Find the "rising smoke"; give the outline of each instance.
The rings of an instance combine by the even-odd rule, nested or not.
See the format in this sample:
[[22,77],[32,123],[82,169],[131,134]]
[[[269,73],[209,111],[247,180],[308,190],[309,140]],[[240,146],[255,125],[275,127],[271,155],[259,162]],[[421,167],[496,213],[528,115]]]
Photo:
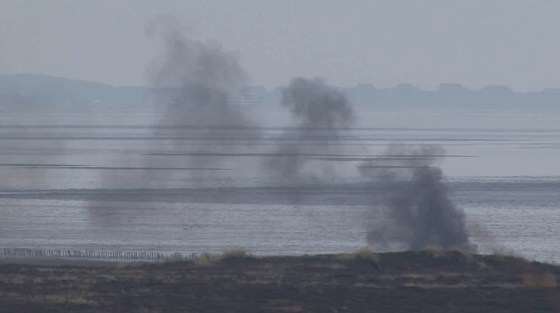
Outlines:
[[[285,157],[279,158],[267,159],[264,167],[274,175],[282,178],[292,183],[306,179],[305,166],[309,163],[309,159],[304,155],[340,152],[341,146],[337,144],[340,140],[339,132],[341,128],[346,128],[352,125],[354,116],[351,104],[343,93],[319,79],[294,78],[282,93],[282,105],[289,110],[296,127],[283,135],[278,142],[276,150],[277,155]],[[333,169],[326,165],[320,170],[324,173],[332,173]],[[316,178],[320,176],[316,174],[312,175]]]
[[[244,147],[236,144],[242,139],[258,137],[256,129],[236,101],[241,89],[247,82],[247,75],[240,65],[235,55],[222,49],[218,44],[205,42],[188,37],[174,18],[166,16],[153,20],[146,28],[147,35],[162,43],[162,53],[148,67],[149,80],[153,88],[156,112],[160,119],[155,126],[155,136],[166,140],[148,142],[146,147],[148,151],[179,153],[176,158],[157,159],[156,155],[148,153],[135,162],[141,163],[140,179],[143,187],[158,188],[188,184],[201,185],[211,172],[223,173],[227,168],[221,167],[228,155],[234,155],[237,150]],[[93,223],[103,226],[118,224],[124,214],[131,211],[128,206],[109,214],[94,201],[88,205],[88,212]],[[104,171],[98,179],[102,189],[114,185],[115,173]],[[230,135],[232,129],[242,129],[235,136]],[[119,162],[127,162],[131,160],[119,160]]]
[[[159,19],[150,24],[147,30],[149,35],[158,39],[163,43],[163,54],[153,62],[149,69],[150,80],[156,91],[157,106],[163,111],[160,125],[173,125],[178,127],[166,129],[162,134],[170,138],[170,149],[174,151],[188,149],[191,154],[185,154],[179,165],[184,167],[198,169],[219,167],[226,158],[225,155],[234,153],[244,147],[236,146],[236,140],[247,138],[252,141],[259,136],[247,113],[243,111],[238,102],[240,91],[247,83],[247,76],[234,54],[224,50],[220,45],[189,38],[173,19]],[[231,135],[231,129],[236,129],[235,135]],[[192,171],[199,174],[206,175],[201,171]],[[213,156],[203,155],[208,151]],[[194,138],[195,140],[188,141],[184,139]]]
[[[241,151],[244,147],[229,133],[233,129],[243,129],[243,138],[258,138],[257,129],[235,100],[240,90],[247,83],[247,76],[234,55],[222,49],[219,45],[192,39],[185,35],[172,20],[159,20],[148,26],[148,33],[163,43],[163,54],[149,67],[150,79],[156,93],[156,104],[161,113],[160,126],[175,126],[163,128],[157,135],[168,137],[168,145],[174,154],[180,157],[178,167],[198,169],[216,169],[229,158],[242,155]],[[380,227],[372,226],[368,232],[368,242],[373,245],[388,245],[396,241],[407,249],[417,250],[432,247],[470,249],[471,245],[466,228],[464,213],[455,207],[450,199],[442,170],[434,164],[445,154],[442,148],[430,146],[411,147],[401,146],[390,146],[383,160],[383,164],[378,160],[368,162],[359,167],[364,175],[377,178],[375,182],[386,187],[387,198],[383,202],[387,219]],[[332,162],[323,162],[308,156],[335,155],[344,155],[341,134],[341,129],[352,127],[355,117],[351,103],[342,92],[319,79],[294,78],[282,92],[282,104],[290,113],[294,126],[281,135],[275,146],[273,153],[267,154],[262,163],[267,173],[286,180],[292,185],[311,179],[323,179],[326,174],[336,172]],[[149,183],[157,180],[158,186],[171,178],[172,172],[165,172],[162,177],[145,176]],[[186,144],[191,137],[200,138],[205,142],[203,147]],[[149,162],[157,153],[147,157],[146,168],[155,167]],[[297,198],[299,194],[295,190],[290,197]],[[157,150],[163,147],[151,147]]]
[[360,167],[362,174],[379,178],[378,182],[386,187],[384,190],[387,194],[383,202],[387,219],[384,224],[371,226],[368,232],[368,243],[373,246],[389,246],[396,244],[402,248],[409,250],[419,250],[430,248],[472,250],[465,222],[465,217],[463,211],[455,207],[449,196],[449,192],[442,171],[435,163],[445,154],[443,148],[429,145],[415,146],[394,145],[388,148],[386,154],[389,158],[382,165],[370,162]]
[[[383,186],[387,195],[384,199],[385,213],[384,222],[372,227],[368,232],[368,241],[371,245],[390,246],[395,243],[403,249],[419,250],[434,247],[445,249],[471,249],[463,212],[455,207],[449,197],[446,183],[441,169],[436,166],[437,161],[445,156],[445,151],[439,146],[420,145],[415,147],[399,145],[388,146],[385,156],[367,162],[359,167],[362,174],[376,179],[376,184]],[[354,121],[354,115],[352,105],[343,93],[319,79],[295,78],[282,92],[282,105],[289,110],[296,126],[295,131],[284,135],[277,147],[277,155],[291,156],[277,159],[267,159],[267,168],[292,183],[299,182],[308,177],[306,167],[311,161],[304,156],[311,154],[344,154],[344,145],[339,144],[341,140],[340,133],[341,129],[351,127]],[[332,162],[320,169],[320,172],[332,172]],[[287,144],[285,138],[295,139],[295,144]]]

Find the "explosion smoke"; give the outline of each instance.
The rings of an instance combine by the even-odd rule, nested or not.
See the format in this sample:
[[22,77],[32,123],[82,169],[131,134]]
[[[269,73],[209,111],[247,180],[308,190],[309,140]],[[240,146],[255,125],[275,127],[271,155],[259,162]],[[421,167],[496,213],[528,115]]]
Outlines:
[[[353,111],[350,103],[344,94],[320,79],[294,78],[282,93],[282,105],[289,109],[296,124],[296,131],[284,134],[282,139],[292,139],[296,142],[290,144],[283,140],[278,144],[276,154],[281,155],[289,155],[291,156],[275,159],[268,159],[265,165],[272,173],[285,179],[292,183],[303,178],[303,170],[308,160],[303,154],[316,154],[330,152],[340,149],[341,145],[332,145],[333,142],[339,141],[339,128],[349,127],[353,121]],[[322,172],[331,172],[331,168],[324,168]],[[313,141],[320,139],[319,144]]]
[[[192,154],[165,160],[165,166],[153,155],[145,155],[135,161],[142,164],[138,168],[142,170],[139,180],[144,187],[166,188],[179,181],[183,184],[186,172],[192,179],[191,183],[199,185],[213,172],[223,172],[224,168],[220,167],[229,154],[234,153],[243,139],[257,137],[255,127],[251,127],[251,123],[236,101],[240,91],[247,81],[247,76],[234,55],[224,50],[218,45],[189,38],[182,32],[178,22],[171,17],[162,17],[147,25],[147,35],[161,41],[163,45],[163,52],[148,68],[149,79],[153,87],[156,112],[161,118],[156,127],[155,136],[166,140],[148,142],[146,149],[150,151],[168,150],[172,152],[181,151],[187,147]],[[130,212],[128,206],[110,215],[92,201],[88,207],[91,221],[102,226],[119,224],[122,213]],[[115,180],[115,173],[105,172],[98,178],[101,188],[110,188]],[[197,155],[201,146],[205,148],[204,152],[215,153],[211,157],[204,153]],[[241,130],[232,135],[230,130],[237,128]],[[132,160],[118,160],[123,163]]]
[[[159,134],[167,138],[167,143],[180,159],[176,167],[197,169],[218,168],[228,158],[239,155],[242,139],[259,137],[248,116],[235,102],[240,90],[246,83],[247,76],[234,55],[222,49],[219,45],[202,42],[185,36],[173,22],[168,20],[158,20],[148,28],[150,34],[162,40],[164,47],[163,55],[153,63],[150,69],[150,78],[156,92],[157,107],[162,109],[160,126],[180,126],[176,127],[162,127]],[[446,249],[454,248],[469,249],[470,245],[463,212],[455,207],[450,199],[441,169],[434,165],[438,158],[443,155],[443,149],[430,146],[415,148],[394,146],[389,148],[383,164],[379,165],[380,160],[370,161],[360,167],[364,174],[383,178],[378,181],[386,185],[388,197],[384,204],[387,210],[388,223],[379,228],[373,226],[368,233],[368,241],[373,245],[395,242],[405,245],[406,249],[416,250],[436,246]],[[266,170],[294,184],[311,177],[307,171],[312,159],[309,155],[342,155],[340,130],[351,126],[355,118],[351,104],[343,93],[319,79],[294,78],[282,93],[282,105],[290,111],[296,127],[283,133],[272,155],[268,155],[263,162]],[[204,150],[197,150],[199,146],[190,146],[188,152],[183,152],[186,137],[205,140]],[[145,175],[149,185],[168,182],[173,174],[167,171],[155,180],[149,175]],[[314,159],[321,166],[319,179],[335,170],[332,163]],[[155,153],[145,158],[146,168],[154,168],[151,163]],[[296,199],[300,196],[295,189],[288,197]],[[242,132],[231,135],[233,130]],[[150,147],[157,151],[160,147]],[[93,216],[97,210],[91,209]]]
[[[151,81],[158,93],[157,97],[158,105],[162,105],[164,111],[161,125],[186,125],[190,127],[168,129],[165,135],[178,140],[170,140],[173,148],[185,147],[181,139],[190,135],[195,135],[203,140],[208,140],[204,151],[224,152],[224,144],[240,138],[230,135],[228,127],[236,127],[242,129],[241,138],[258,138],[255,127],[235,100],[239,95],[240,90],[247,83],[247,76],[234,54],[223,50],[219,45],[195,40],[187,37],[172,20],[158,20],[148,27],[148,33],[162,40],[164,47],[163,56],[155,61],[149,69]],[[185,158],[182,166],[196,168],[217,167],[225,157],[198,157],[193,155]],[[231,153],[237,148],[235,145],[227,144],[227,152]],[[201,151],[195,147],[189,151]]]
[[388,195],[384,204],[389,222],[381,227],[372,226],[368,233],[368,243],[372,245],[389,245],[395,243],[403,245],[405,249],[419,250],[435,247],[445,249],[456,249],[469,250],[473,249],[469,239],[463,211],[455,207],[449,197],[449,192],[441,169],[435,165],[437,159],[443,155],[444,151],[441,147],[424,145],[419,147],[397,146],[390,146],[386,154],[392,157],[389,164],[365,164],[361,168],[363,174],[376,176],[380,178],[380,183],[387,184],[387,191]]

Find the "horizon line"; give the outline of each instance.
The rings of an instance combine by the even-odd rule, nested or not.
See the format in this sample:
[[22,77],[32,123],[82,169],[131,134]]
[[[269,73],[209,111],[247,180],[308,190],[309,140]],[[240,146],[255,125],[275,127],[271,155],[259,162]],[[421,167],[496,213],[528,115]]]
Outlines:
[[[334,85],[338,88],[343,89],[370,88],[378,91],[400,89],[406,90],[406,89],[424,92],[439,92],[446,88],[455,88],[458,90],[473,92],[481,92],[489,90],[500,90],[516,94],[535,94],[551,92],[560,94],[560,87],[543,87],[539,89],[525,90],[518,89],[505,84],[496,83],[486,84],[481,87],[470,87],[462,83],[454,82],[441,82],[434,88],[426,88],[410,82],[403,82],[387,87],[378,87],[372,83],[366,82],[361,83]],[[49,74],[33,72],[4,73],[0,72],[0,77],[12,77],[23,76],[47,78],[87,83],[103,85],[113,88],[131,88],[154,89],[164,89],[161,87],[159,88],[150,86],[147,84],[117,84],[90,79],[69,77],[53,74]],[[262,88],[271,91],[284,88],[289,82],[289,79],[285,85],[270,86],[265,84],[253,83],[245,85],[245,88]],[[294,78],[304,76],[294,76]],[[180,88],[178,87],[168,87],[171,88]],[[324,79],[328,82],[330,80]]]

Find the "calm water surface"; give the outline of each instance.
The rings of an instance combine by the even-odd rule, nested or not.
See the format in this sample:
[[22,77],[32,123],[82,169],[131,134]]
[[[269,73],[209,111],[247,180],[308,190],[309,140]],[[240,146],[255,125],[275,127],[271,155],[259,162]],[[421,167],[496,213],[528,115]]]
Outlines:
[[[262,165],[281,138],[290,142],[289,128],[261,128],[256,138],[253,130],[227,129],[209,134],[205,129],[152,127],[144,123],[118,123],[118,116],[113,116],[114,123],[88,123],[70,118],[75,123],[29,122],[4,118],[0,131],[0,247],[47,249],[93,249],[142,250],[185,253],[216,252],[239,246],[258,254],[296,254],[352,251],[364,246],[368,223],[382,221],[374,191],[364,186],[356,168],[360,163],[383,152],[388,143],[429,143],[444,146],[448,156],[440,162],[447,175],[455,204],[465,211],[472,239],[484,252],[504,251],[543,261],[560,262],[560,167],[556,165],[560,155],[560,130],[531,128],[364,128],[345,130],[336,144],[344,146],[336,156],[308,156],[316,166],[309,171],[323,173],[325,168],[336,169],[318,180],[306,180],[303,188],[270,178]],[[315,137],[303,144],[323,147],[334,142],[318,130]],[[128,118],[142,122],[142,117]]]

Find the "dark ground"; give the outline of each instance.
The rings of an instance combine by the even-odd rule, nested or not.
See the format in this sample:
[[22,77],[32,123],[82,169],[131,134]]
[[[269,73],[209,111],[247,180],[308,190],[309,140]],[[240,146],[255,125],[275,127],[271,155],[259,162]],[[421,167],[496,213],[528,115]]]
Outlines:
[[192,261],[137,265],[63,264],[0,264],[0,312],[229,312],[389,312],[393,313],[406,312],[560,312],[560,290],[557,286],[560,267],[532,262],[512,257],[468,255],[457,252],[411,252],[376,254],[361,252],[350,255],[252,258],[239,253],[218,257],[201,257]]

